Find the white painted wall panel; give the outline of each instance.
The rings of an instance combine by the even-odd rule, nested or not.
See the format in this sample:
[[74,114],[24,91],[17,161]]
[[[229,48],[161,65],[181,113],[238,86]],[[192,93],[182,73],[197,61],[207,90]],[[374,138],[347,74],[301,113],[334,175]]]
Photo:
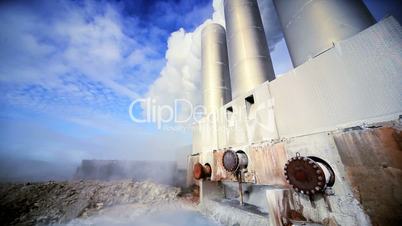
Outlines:
[[[195,128],[193,135],[195,152],[210,151],[217,148],[234,147],[284,137],[289,137],[333,130],[347,126],[351,126],[365,122],[378,122],[396,119],[402,112],[402,28],[394,18],[389,17],[351,38],[335,44],[333,48],[269,83],[262,84],[246,94],[233,100],[208,117],[203,118]],[[248,117],[245,98],[253,93],[255,100],[255,105],[251,116]],[[274,108],[276,131],[271,131],[265,129],[271,127],[272,121],[269,117],[269,108]],[[232,118],[228,120],[228,106],[233,108]],[[213,122],[211,117],[217,117],[219,122]],[[273,101],[273,105],[267,101]]]
[[269,84],[271,93],[275,101],[275,110],[276,120],[280,136],[292,136],[333,129],[344,124],[348,124],[388,116],[393,114],[397,115],[402,112],[402,31],[401,27],[394,18],[390,17],[351,38],[336,44],[334,48],[280,77]]

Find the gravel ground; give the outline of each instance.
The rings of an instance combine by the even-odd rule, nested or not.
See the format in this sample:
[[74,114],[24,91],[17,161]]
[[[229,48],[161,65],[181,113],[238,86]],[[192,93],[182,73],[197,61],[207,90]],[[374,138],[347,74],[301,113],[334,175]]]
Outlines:
[[100,181],[46,182],[48,183],[0,184],[0,225],[107,225],[149,225],[153,226],[182,225],[217,225],[208,220],[198,213],[195,204],[187,200],[192,199],[178,198],[181,189],[148,182],[136,182],[126,180],[108,182]]

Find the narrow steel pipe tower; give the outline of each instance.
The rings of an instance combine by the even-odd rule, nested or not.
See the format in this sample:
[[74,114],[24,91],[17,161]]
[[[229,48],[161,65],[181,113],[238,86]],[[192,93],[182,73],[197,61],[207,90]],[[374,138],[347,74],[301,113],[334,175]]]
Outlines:
[[291,58],[294,67],[301,65],[309,59],[314,57],[332,47],[334,42],[339,41],[352,36],[374,24],[375,21],[365,5],[361,0],[273,0],[282,26],[286,42]]
[[231,78],[232,96],[234,98],[253,89],[258,85],[268,80],[272,81],[275,77],[262,22],[258,5],[256,0],[224,0],[224,6],[227,35],[227,39],[229,58],[229,66]]
[[231,101],[231,93],[228,60],[225,29],[220,24],[210,23],[202,31],[202,66],[203,88],[203,99],[207,114],[213,111]]

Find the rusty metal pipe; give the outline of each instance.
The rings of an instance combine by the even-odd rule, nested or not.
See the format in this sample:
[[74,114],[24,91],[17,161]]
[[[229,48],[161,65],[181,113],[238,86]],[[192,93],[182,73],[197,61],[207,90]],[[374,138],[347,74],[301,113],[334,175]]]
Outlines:
[[224,152],[222,159],[222,163],[225,169],[230,172],[234,172],[233,173],[243,169],[246,169],[248,165],[248,158],[245,152],[244,152],[240,150],[235,152],[236,151],[230,150],[228,150]]
[[243,171],[247,169],[248,163],[248,158],[245,152],[244,152],[240,150],[236,151],[236,152],[232,150],[228,150],[224,152],[222,159],[222,163],[225,169],[230,172],[234,173],[238,182],[239,190],[239,199],[240,205],[244,205],[243,197],[242,180],[242,175]]
[[203,165],[199,163],[195,163],[193,169],[193,175],[196,180],[205,179],[211,176],[212,171],[211,167],[208,163],[204,165]]
[[244,205],[243,196],[242,181],[242,173],[240,170],[237,175],[237,177],[239,188],[239,199],[240,205]]
[[312,156],[304,157],[297,153],[296,156],[289,159],[284,168],[284,174],[287,182],[293,187],[295,191],[303,194],[310,195],[310,196],[315,194],[324,192],[327,187],[331,187],[334,183],[335,179],[335,174],[334,172],[327,162],[317,157]]

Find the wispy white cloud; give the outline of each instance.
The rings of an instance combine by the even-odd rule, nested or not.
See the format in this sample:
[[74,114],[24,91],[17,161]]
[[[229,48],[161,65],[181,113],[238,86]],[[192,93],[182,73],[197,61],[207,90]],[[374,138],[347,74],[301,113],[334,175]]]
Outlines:
[[[218,23],[224,25],[224,20],[223,3],[219,0],[214,0],[213,5],[214,11],[211,19],[206,20],[193,31],[185,31],[183,28],[171,34],[168,40],[168,48],[165,55],[166,59],[166,64],[162,70],[158,79],[150,86],[149,91],[146,96],[156,101],[156,105],[166,105],[173,106],[175,100],[184,99],[190,102],[194,105],[201,104],[201,64],[201,30],[209,23]],[[180,112],[177,112],[181,118],[185,118],[189,115],[191,110],[188,105],[183,105]],[[146,105],[143,105],[146,111],[151,109],[146,109]]]
[[[29,85],[33,85],[47,91],[42,97],[52,94],[56,97],[64,97],[69,100],[78,97],[83,100],[87,99],[107,101],[109,99],[104,94],[103,90],[108,90],[122,98],[130,99],[137,98],[147,87],[157,74],[164,61],[159,52],[154,46],[152,42],[144,42],[145,36],[135,37],[125,34],[121,14],[112,4],[98,4],[89,0],[82,6],[62,1],[57,7],[65,9],[58,15],[53,15],[49,18],[44,18],[47,14],[32,10],[28,6],[16,4],[0,9],[0,28],[2,32],[0,34],[2,51],[0,57],[0,81],[3,86],[11,85],[15,88],[25,89]],[[9,95],[17,98],[10,100],[15,103],[19,100],[32,97],[21,92],[14,92],[10,90]],[[75,81],[89,80],[87,88],[73,82],[66,83],[66,80]],[[99,90],[90,90],[90,83],[101,86]],[[127,80],[135,85],[127,85]],[[132,29],[137,29],[134,23]],[[137,30],[144,30],[139,26]]]
[[[119,2],[91,1],[82,2],[68,1],[31,2],[10,4],[0,8],[0,91],[4,94],[0,96],[0,142],[0,154],[46,159],[50,161],[77,161],[82,158],[123,159],[161,159],[172,158],[174,150],[183,145],[191,142],[191,135],[187,133],[158,131],[151,125],[136,125],[129,121],[128,108],[132,99],[139,97],[152,97],[161,105],[171,105],[175,99],[186,99],[194,104],[201,104],[201,30],[208,23],[215,22],[224,25],[223,5],[221,0],[213,0],[213,14],[211,15],[210,2],[205,2],[197,7],[192,5],[195,1],[174,1],[160,2],[150,8],[152,12],[141,19],[135,15],[137,4],[132,5],[133,14],[125,11],[128,3]],[[185,27],[171,33],[170,27]],[[182,113],[187,113],[189,109],[184,107]],[[16,112],[25,115],[18,118]],[[274,28],[266,32],[276,32]]]
[[[55,1],[47,2],[34,1],[5,4],[0,9],[0,76],[1,103],[0,114],[0,156],[18,156],[32,159],[37,158],[53,161],[77,161],[82,158],[125,159],[155,159],[172,158],[172,153],[177,147],[190,142],[189,135],[175,132],[157,131],[150,125],[136,125],[129,121],[128,109],[131,99],[144,95],[149,87],[159,75],[165,63],[166,38],[170,32],[163,24],[163,17],[157,24],[153,21],[143,21],[135,15],[124,12],[124,7],[115,2],[95,1],[74,2],[68,1]],[[195,8],[189,12],[178,13],[176,21],[185,21],[188,26],[208,12],[204,8],[199,12]]]

